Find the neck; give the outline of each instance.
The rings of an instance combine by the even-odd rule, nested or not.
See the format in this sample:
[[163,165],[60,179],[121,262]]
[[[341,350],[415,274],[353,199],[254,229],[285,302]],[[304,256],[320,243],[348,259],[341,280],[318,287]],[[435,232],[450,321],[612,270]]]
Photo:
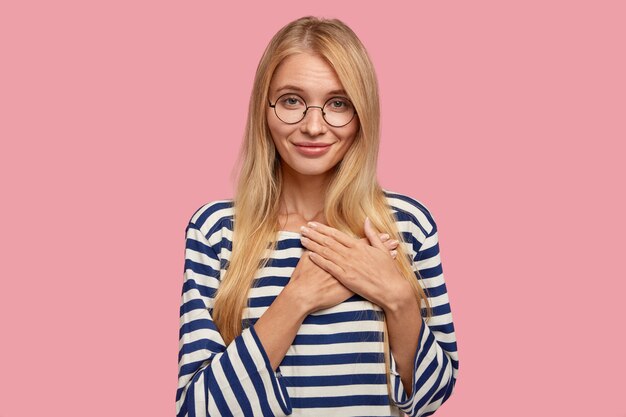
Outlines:
[[329,174],[310,176],[302,175],[295,172],[283,165],[283,180],[280,211],[280,214],[298,214],[307,220],[311,220],[324,210],[324,206],[326,191],[331,178]]

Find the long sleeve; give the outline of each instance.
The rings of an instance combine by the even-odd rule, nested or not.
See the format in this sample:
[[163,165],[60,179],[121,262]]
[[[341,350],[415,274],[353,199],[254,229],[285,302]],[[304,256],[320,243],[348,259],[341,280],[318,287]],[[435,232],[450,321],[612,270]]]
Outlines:
[[178,369],[178,386],[176,394],[176,417],[237,416],[290,416],[292,409],[284,381],[279,373],[275,373],[253,326],[246,328],[233,342],[226,346],[211,316],[215,293],[219,285],[220,271],[220,259],[207,238],[194,223],[190,222],[185,231],[186,237],[184,276],[180,314]]
[[[455,332],[440,258],[437,226],[428,212],[428,219],[433,228],[426,236],[413,259],[414,270],[419,271],[422,286],[426,291],[432,310],[432,317],[427,321],[422,317],[422,325],[418,340],[418,347],[414,357],[413,386],[411,395],[407,396],[397,369],[395,359],[390,351],[391,384],[394,402],[403,412],[412,417],[431,415],[448,399],[454,388],[458,372],[458,358]],[[414,242],[417,242],[423,230],[416,227],[413,233]]]

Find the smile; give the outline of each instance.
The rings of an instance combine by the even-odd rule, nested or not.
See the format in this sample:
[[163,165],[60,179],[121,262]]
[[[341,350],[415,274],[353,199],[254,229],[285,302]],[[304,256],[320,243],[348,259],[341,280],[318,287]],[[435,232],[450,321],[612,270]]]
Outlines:
[[300,153],[307,156],[319,156],[325,154],[330,148],[333,144],[294,144],[295,148]]

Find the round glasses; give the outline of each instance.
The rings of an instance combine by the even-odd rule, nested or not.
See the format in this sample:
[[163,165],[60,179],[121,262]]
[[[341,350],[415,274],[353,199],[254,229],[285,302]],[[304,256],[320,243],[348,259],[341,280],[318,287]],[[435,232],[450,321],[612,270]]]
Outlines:
[[328,99],[325,103],[323,107],[317,106],[308,106],[303,98],[293,93],[288,93],[280,96],[273,105],[270,101],[269,106],[273,108],[276,115],[281,121],[287,124],[296,124],[303,120],[309,108],[319,108],[322,112],[322,116],[327,124],[334,127],[342,127],[351,122],[356,113],[354,106],[347,98],[339,96]]

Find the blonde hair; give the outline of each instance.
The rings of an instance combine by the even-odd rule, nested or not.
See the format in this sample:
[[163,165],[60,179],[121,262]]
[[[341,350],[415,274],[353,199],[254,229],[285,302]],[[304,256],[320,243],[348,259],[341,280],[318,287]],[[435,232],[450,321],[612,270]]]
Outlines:
[[[380,111],[377,80],[373,66],[364,47],[354,32],[340,20],[316,18],[308,16],[296,20],[286,25],[272,38],[261,59],[257,69],[252,90],[246,127],[240,157],[241,166],[234,201],[234,228],[230,263],[217,292],[213,309],[213,318],[224,340],[227,345],[242,332],[242,316],[248,300],[248,294],[257,271],[262,265],[265,251],[276,247],[279,201],[282,189],[281,162],[268,127],[266,116],[270,83],[277,66],[288,56],[299,53],[312,53],[324,58],[335,71],[347,95],[354,104],[359,119],[360,127],[350,148],[336,167],[326,195],[324,213],[328,225],[355,237],[364,237],[364,220],[368,216],[376,230],[387,232],[392,239],[403,240],[398,230],[382,189],[376,179],[376,164],[378,155]],[[420,306],[426,307],[427,317],[432,316],[426,295],[416,279],[416,273],[402,243],[400,243],[396,260],[404,276],[411,285]],[[389,345],[386,322],[383,317],[385,363],[389,374]]]

